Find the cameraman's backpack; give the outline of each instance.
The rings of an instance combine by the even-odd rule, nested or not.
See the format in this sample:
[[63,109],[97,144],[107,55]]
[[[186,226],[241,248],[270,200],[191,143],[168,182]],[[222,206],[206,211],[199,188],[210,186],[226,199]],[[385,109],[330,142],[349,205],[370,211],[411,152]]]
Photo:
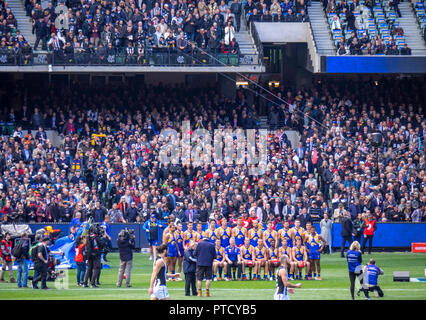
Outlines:
[[33,246],[32,246],[30,250],[31,252],[31,259],[33,262],[34,263],[38,260],[38,256],[36,255],[38,255],[37,250],[38,252],[37,248],[40,244],[40,242],[37,243]]
[[14,247],[13,247],[12,251],[12,255],[16,258],[18,259],[22,257],[23,253],[23,247],[22,249],[23,243],[23,242],[21,239],[18,244]]

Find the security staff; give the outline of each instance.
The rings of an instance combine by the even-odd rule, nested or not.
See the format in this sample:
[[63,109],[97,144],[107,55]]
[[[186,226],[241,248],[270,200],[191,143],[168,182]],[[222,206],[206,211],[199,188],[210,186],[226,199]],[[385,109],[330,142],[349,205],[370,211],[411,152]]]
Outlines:
[[37,250],[36,261],[34,261],[34,268],[37,272],[37,276],[32,281],[32,285],[33,289],[37,289],[37,283],[41,280],[41,289],[50,289],[46,285],[47,274],[48,268],[48,259],[50,252],[50,250],[48,246],[50,241],[49,237],[46,236],[42,238],[41,244],[34,249]]
[[89,234],[86,245],[87,251],[87,262],[88,268],[86,273],[84,282],[83,287],[88,287],[88,281],[90,277],[90,288],[97,288],[96,281],[100,272],[101,266],[101,250],[99,244],[99,236],[94,228],[89,228]]

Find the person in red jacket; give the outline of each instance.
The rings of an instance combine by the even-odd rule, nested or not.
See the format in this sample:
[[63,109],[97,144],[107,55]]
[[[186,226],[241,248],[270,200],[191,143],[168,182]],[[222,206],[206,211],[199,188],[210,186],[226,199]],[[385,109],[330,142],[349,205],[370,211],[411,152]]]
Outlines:
[[4,275],[6,271],[6,267],[8,268],[10,280],[11,283],[16,283],[16,281],[13,276],[12,261],[12,243],[10,234],[6,231],[5,237],[1,242],[1,252],[2,264],[2,268],[0,276],[0,282],[5,282],[4,277]]
[[376,221],[371,213],[368,210],[367,215],[367,216],[364,220],[364,227],[365,225],[363,238],[362,253],[364,254],[367,241],[369,241],[368,253],[371,254],[372,245],[374,234],[377,228]]
[[82,286],[84,282],[84,279],[87,267],[86,262],[86,258],[85,254],[86,250],[85,248],[86,244],[86,238],[81,236],[76,237],[75,248],[75,258],[74,258],[77,265],[77,285]]

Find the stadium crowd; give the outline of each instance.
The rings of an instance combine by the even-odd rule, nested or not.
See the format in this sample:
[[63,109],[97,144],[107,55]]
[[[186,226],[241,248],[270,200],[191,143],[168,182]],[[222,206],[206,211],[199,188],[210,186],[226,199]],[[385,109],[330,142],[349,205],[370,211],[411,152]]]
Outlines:
[[12,53],[18,57],[19,57],[19,61],[16,61],[20,64],[25,64],[29,62],[32,54],[32,49],[30,44],[26,40],[18,28],[17,21],[13,13],[9,7],[6,1],[0,0],[0,55],[3,60],[1,63],[8,63],[7,59],[12,59],[12,56],[8,53]]
[[[233,54],[239,54],[239,47],[234,34],[240,30],[241,4],[236,1],[230,6],[223,0],[219,2],[212,0],[187,1],[179,0],[169,1],[122,1],[118,2],[110,1],[80,1],[70,0],[57,3],[64,4],[68,7],[68,26],[64,23],[59,31],[54,23],[58,16],[55,12],[54,7],[50,2],[47,8],[42,8],[38,1],[28,1],[27,6],[27,14],[32,16],[33,24],[33,32],[36,36],[35,51],[41,41],[43,50],[49,49],[59,61],[86,63],[115,63],[115,55],[125,55],[127,63],[144,63],[148,57],[154,54],[158,55],[164,52],[177,52],[208,51],[212,53]],[[82,60],[76,61],[80,55]]]
[[307,5],[304,0],[290,1],[291,0],[277,1],[279,0],[266,1],[262,0],[258,1],[248,0],[244,5],[244,9],[246,16],[246,21],[249,23],[253,21],[256,22],[309,22],[308,10]]
[[[256,106],[261,102],[251,98],[249,91],[239,88],[234,101],[218,95],[213,89],[189,89],[181,87],[118,87],[90,88],[74,83],[68,89],[52,87],[44,95],[30,93],[20,110],[4,104],[1,115],[2,119],[16,124],[15,132],[1,136],[0,163],[0,206],[2,222],[69,222],[79,213],[83,222],[91,216],[100,223],[108,212],[112,222],[145,222],[154,211],[161,220],[172,214],[186,222],[189,210],[194,210],[195,220],[206,221],[217,214],[228,218],[243,215],[265,222],[269,220],[292,220],[303,215],[306,221],[319,222],[326,212],[335,221],[340,221],[348,210],[354,220],[358,214],[372,213],[378,222],[402,221],[409,222],[425,221],[425,177],[424,140],[426,125],[422,110],[422,83],[405,79],[396,81],[343,83],[324,81],[306,89],[294,90],[282,88],[276,92],[285,102],[278,107],[269,106],[269,123],[272,130],[268,136],[268,168],[262,176],[249,176],[246,165],[207,164],[201,167],[182,167],[177,163],[162,166],[158,157],[160,146],[166,142],[160,130],[174,128],[179,133],[182,120],[191,120],[192,129],[204,128],[212,132],[216,128],[258,128]],[[382,131],[384,142],[379,158],[381,184],[377,187],[371,186],[370,179],[374,174],[374,155],[369,144],[370,133],[376,130]],[[283,129],[294,129],[301,133],[300,145],[293,149]],[[55,129],[64,139],[60,147],[54,147],[43,128]],[[26,129],[38,129],[34,136]]]

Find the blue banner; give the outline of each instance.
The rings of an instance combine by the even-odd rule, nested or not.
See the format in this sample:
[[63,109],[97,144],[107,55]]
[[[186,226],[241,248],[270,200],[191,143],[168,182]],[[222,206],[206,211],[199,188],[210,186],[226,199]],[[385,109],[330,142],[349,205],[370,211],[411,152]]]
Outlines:
[[[373,240],[373,247],[411,247],[411,243],[418,242],[426,243],[426,223],[378,223],[376,232],[375,232]],[[341,224],[336,222],[333,226],[333,247],[340,247],[342,242],[341,231]]]
[[[426,243],[426,223],[378,223],[373,242],[373,247],[384,247],[388,248],[395,247],[411,247],[411,243],[416,242],[422,242]],[[112,241],[113,248],[117,248],[116,240],[120,231],[126,228],[135,230],[135,244],[137,248],[147,248],[149,245],[146,236],[146,232],[142,230],[143,224],[134,223],[132,224],[110,224]],[[53,229],[60,229],[61,233],[59,237],[65,236],[69,234],[69,224],[29,224],[30,227],[34,234],[37,230],[51,225]],[[333,247],[340,247],[342,239],[341,234],[341,223],[334,223],[332,229],[332,239]],[[159,238],[161,243],[162,234],[164,229],[159,229]],[[319,224],[315,223],[318,232],[320,232]],[[203,230],[207,229],[207,224],[203,224]],[[185,223],[182,230],[186,230]]]
[[426,57],[418,56],[326,56],[326,72],[329,73],[426,73]]

